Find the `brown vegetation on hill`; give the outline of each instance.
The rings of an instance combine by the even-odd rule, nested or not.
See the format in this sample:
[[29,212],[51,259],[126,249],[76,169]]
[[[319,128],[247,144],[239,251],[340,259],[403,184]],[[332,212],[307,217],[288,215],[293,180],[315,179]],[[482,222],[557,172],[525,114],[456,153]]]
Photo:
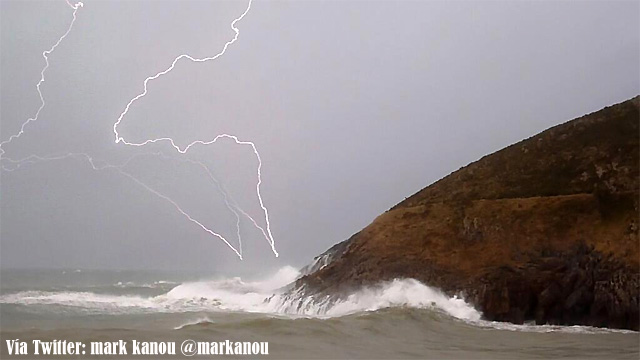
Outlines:
[[440,288],[450,294],[461,294],[481,310],[487,319],[519,323],[534,319],[537,323],[594,325],[638,330],[640,287],[640,251],[638,239],[640,135],[639,97],[627,101],[557,126],[481,159],[455,172],[408,198],[377,218],[367,227],[352,237],[327,266],[300,279],[298,283],[317,292],[343,293],[357,287],[395,278],[410,277]]

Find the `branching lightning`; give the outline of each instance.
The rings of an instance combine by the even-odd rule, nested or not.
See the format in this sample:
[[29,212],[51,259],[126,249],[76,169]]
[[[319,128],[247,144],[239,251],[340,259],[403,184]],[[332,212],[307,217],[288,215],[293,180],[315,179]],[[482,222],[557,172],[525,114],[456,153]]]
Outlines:
[[[148,191],[173,205],[175,209],[190,221],[197,225],[210,234],[220,239],[228,246],[242,259],[242,238],[240,232],[240,213],[244,216],[259,230],[266,236],[265,229],[258,224],[255,219],[239,207],[231,195],[226,191],[222,185],[213,174],[209,167],[202,162],[186,158],[176,157],[169,157],[160,152],[153,153],[141,153],[135,155],[118,165],[106,164],[102,165],[98,165],[99,161],[85,153],[68,153],[60,155],[40,156],[34,154],[22,159],[16,160],[4,157],[4,160],[15,165],[12,167],[4,167],[4,170],[10,172],[14,171],[26,164],[31,164],[49,161],[70,159],[83,159],[87,161],[93,170],[114,170],[130,179]],[[222,196],[226,207],[233,213],[236,219],[236,233],[239,245],[237,249],[232,245],[221,235],[207,228],[197,220],[192,218],[178,203],[135,177],[125,169],[132,161],[143,156],[155,156],[160,157],[166,160],[171,160],[196,165],[202,169],[215,186],[215,187]]]
[[[258,161],[257,174],[258,179],[256,187],[256,192],[260,206],[264,213],[266,225],[266,233],[263,232],[270,245],[273,252],[277,258],[278,254],[275,248],[275,243],[271,231],[268,211],[264,204],[260,191],[261,179],[261,170],[262,164],[260,156],[254,143],[250,141],[240,141],[236,136],[227,134],[222,134],[209,141],[197,140],[192,142],[182,149],[178,146],[172,138],[168,137],[148,139],[140,143],[136,143],[127,141],[118,133],[118,127],[128,112],[131,106],[138,100],[147,95],[149,82],[157,79],[173,70],[178,62],[183,59],[187,59],[193,62],[203,62],[212,61],[224,55],[229,46],[235,42],[239,36],[239,30],[236,26],[236,23],[243,19],[251,8],[252,0],[249,0],[247,7],[243,13],[231,23],[231,27],[235,34],[233,38],[224,44],[222,50],[213,56],[202,58],[195,58],[187,54],[183,54],[176,57],[168,68],[152,76],[146,78],[143,83],[143,92],[131,99],[112,127],[115,137],[115,142],[131,146],[141,147],[151,143],[162,142],[169,142],[174,149],[179,153],[184,154],[193,146],[198,144],[203,145],[209,145],[214,143],[221,138],[231,138],[238,144],[250,145],[254,152]],[[210,229],[205,228],[206,231],[211,232]]]
[[[87,160],[93,170],[114,170],[130,179],[148,191],[173,205],[175,209],[190,221],[197,225],[212,235],[217,237],[223,241],[228,246],[242,259],[242,241],[240,233],[240,217],[239,212],[249,219],[257,229],[264,233],[265,230],[248,214],[238,206],[231,196],[226,191],[210,170],[204,163],[190,159],[176,158],[169,157],[159,152],[155,153],[144,153],[135,155],[118,165],[104,164],[106,165],[97,165],[97,161],[89,155],[85,153],[70,153],[54,156],[44,156],[31,155],[25,158],[18,160],[4,158],[8,162],[14,164],[14,168],[9,168],[5,167],[5,171],[13,172],[25,164],[73,158]],[[217,189],[223,197],[226,207],[236,216],[236,232],[239,244],[238,250],[233,246],[221,235],[208,229],[198,221],[192,218],[189,214],[184,211],[178,203],[135,177],[124,169],[134,160],[144,156],[158,156],[165,159],[178,161],[197,165],[202,168],[215,185]]]
[[[268,212],[260,192],[262,162],[258,150],[253,142],[240,140],[234,135],[224,134],[218,135],[209,141],[198,140],[194,141],[183,148],[179,147],[172,138],[168,137],[146,140],[140,143],[127,142],[118,132],[118,127],[133,104],[148,93],[148,83],[170,72],[181,59],[187,59],[193,62],[203,62],[215,60],[226,52],[227,48],[236,41],[239,35],[239,29],[234,25],[250,11],[252,0],[250,0],[247,7],[243,13],[231,23],[231,27],[235,34],[232,40],[226,42],[221,51],[212,57],[200,58],[195,58],[187,54],[179,55],[167,69],[147,78],[143,83],[144,91],[129,101],[124,110],[113,125],[116,143],[122,143],[130,146],[141,147],[151,143],[162,142],[169,142],[174,149],[181,155],[187,153],[190,148],[196,145],[210,145],[223,138],[233,139],[237,145],[250,145],[258,162],[256,191],[260,206],[265,216],[266,229],[262,227],[249,214],[242,210],[214,176],[211,171],[204,163],[186,158],[173,159],[197,165],[201,167],[222,195],[226,206],[236,216],[236,232],[239,246],[237,250],[224,236],[210,229],[194,218],[188,213],[175,201],[123,170],[132,160],[140,156],[150,154],[139,154],[132,157],[120,165],[106,165],[98,166],[93,158],[85,153],[71,153],[55,156],[40,156],[34,155],[18,160],[13,160],[3,156],[5,152],[2,147],[23,134],[28,123],[38,120],[39,114],[45,106],[44,97],[40,89],[41,84],[45,81],[44,75],[49,66],[48,55],[52,53],[70,32],[76,19],[76,12],[83,6],[82,2],[72,4],[66,0],[68,5],[73,9],[73,18],[67,30],[49,50],[42,52],[46,64],[41,73],[41,78],[36,87],[41,100],[41,105],[33,118],[27,119],[22,125],[19,132],[0,144],[0,160],[4,160],[15,165],[11,168],[1,166],[4,171],[14,171],[24,163],[59,160],[70,158],[81,158],[88,161],[93,170],[113,169],[130,179],[151,193],[168,202],[183,216],[206,232],[223,241],[242,260],[242,241],[240,231],[240,213],[249,219],[256,228],[260,230],[267,241],[276,257],[278,256],[271,231]],[[155,155],[168,159],[163,153],[151,153]]]
[[36,88],[40,98],[41,104],[33,117],[26,120],[22,125],[18,133],[10,136],[7,140],[0,142],[0,158],[1,160],[5,152],[2,148],[5,145],[9,143],[14,139],[19,138],[24,132],[27,125],[33,121],[37,121],[41,111],[42,111],[45,106],[45,100],[40,88],[42,83],[45,81],[45,73],[49,66],[49,61],[48,57],[60,44],[67,36],[72,29],[77,17],[76,15],[78,10],[83,7],[83,3],[81,1],[74,4],[66,0],[67,4],[73,9],[72,20],[66,31],[50,49],[43,52],[42,55],[45,61],[45,65],[41,72],[41,77],[36,86]]

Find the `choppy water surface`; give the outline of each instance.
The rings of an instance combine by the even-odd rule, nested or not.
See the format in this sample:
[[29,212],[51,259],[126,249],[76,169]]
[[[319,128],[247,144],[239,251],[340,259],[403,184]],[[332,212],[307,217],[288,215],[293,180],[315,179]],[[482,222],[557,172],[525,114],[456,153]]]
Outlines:
[[65,339],[72,341],[102,341],[125,340],[181,342],[186,339],[201,341],[268,341],[270,358],[395,358],[503,358],[507,359],[558,358],[583,359],[621,358],[638,359],[640,339],[637,332],[578,327],[518,325],[482,321],[481,314],[460,299],[447,297],[436,290],[410,279],[398,280],[356,292],[346,300],[336,303],[302,297],[281,296],[278,289],[295,279],[299,272],[287,266],[274,275],[260,281],[244,281],[238,278],[205,278],[193,276],[144,272],[69,270],[36,271],[16,270],[2,271],[0,285],[0,332],[2,339],[2,358],[7,358],[6,339],[39,340]]

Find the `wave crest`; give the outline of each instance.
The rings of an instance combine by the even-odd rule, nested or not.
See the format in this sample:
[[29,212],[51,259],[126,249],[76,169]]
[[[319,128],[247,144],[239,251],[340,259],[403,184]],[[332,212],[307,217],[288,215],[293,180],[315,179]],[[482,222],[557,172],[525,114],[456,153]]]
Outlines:
[[[364,311],[371,311],[391,307],[407,307],[439,309],[457,318],[468,320],[478,320],[481,314],[461,299],[448,297],[441,292],[412,279],[400,279],[389,282],[382,283],[377,286],[362,289],[345,298],[328,297],[317,297],[306,294],[303,289],[286,291],[283,287],[293,282],[301,272],[287,265],[273,275],[261,281],[244,281],[239,277],[225,279],[191,282],[180,284],[163,294],[154,297],[102,294],[90,292],[64,291],[26,291],[0,296],[0,303],[27,305],[55,305],[81,309],[85,312],[104,313],[223,311],[236,311],[312,317],[337,317]],[[122,287],[128,284],[117,283],[114,287]]]

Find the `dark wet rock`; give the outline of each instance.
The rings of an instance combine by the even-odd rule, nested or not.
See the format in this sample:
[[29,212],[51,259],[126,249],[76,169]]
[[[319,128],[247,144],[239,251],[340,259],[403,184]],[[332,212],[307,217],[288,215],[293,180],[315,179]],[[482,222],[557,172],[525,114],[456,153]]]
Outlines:
[[301,276],[307,275],[315,272],[322,269],[328,265],[334,260],[342,255],[347,249],[351,239],[348,239],[333,246],[321,254],[315,257],[311,263],[301,269],[300,272]]
[[578,324],[638,330],[640,282],[640,256],[638,232],[640,139],[639,97],[627,101],[557,126],[481,159],[451,174],[403,201],[374,220],[372,224],[322,255],[296,285],[318,295],[346,293],[358,287],[396,278],[414,278],[449,293],[462,295],[482,311],[485,319],[518,323],[534,320],[539,324]]

